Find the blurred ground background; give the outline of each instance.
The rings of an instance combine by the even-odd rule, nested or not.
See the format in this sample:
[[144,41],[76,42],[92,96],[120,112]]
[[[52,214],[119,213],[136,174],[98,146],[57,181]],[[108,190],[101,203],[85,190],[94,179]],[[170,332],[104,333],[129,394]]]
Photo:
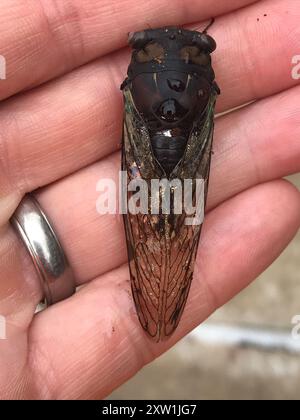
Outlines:
[[[145,368],[131,380],[113,393],[110,399],[300,399],[300,351],[291,351],[288,344],[294,343],[291,337],[292,319],[295,315],[300,314],[300,232],[295,239],[275,263],[250,286],[234,299],[215,313],[206,323],[188,336],[167,353]],[[224,343],[228,337],[226,330],[222,332],[224,326],[229,327],[238,334],[242,332],[239,342]],[[290,178],[300,190],[300,174]],[[212,341],[205,338],[204,330],[211,331]],[[277,338],[276,345],[269,344],[273,338]],[[250,345],[247,331],[254,332],[250,337]],[[222,326],[221,333],[216,330],[216,326]]]

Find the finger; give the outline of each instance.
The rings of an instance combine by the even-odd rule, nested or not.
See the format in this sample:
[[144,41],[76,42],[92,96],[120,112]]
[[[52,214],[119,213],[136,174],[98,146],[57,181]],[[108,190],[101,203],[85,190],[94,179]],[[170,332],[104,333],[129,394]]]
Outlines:
[[[10,188],[24,192],[52,182],[93,162],[113,152],[120,146],[122,118],[122,99],[119,86],[126,72],[129,56],[127,50],[105,57],[98,62],[86,66],[59,80],[5,103],[0,110],[2,133],[0,140],[0,147],[3,151],[3,159],[6,163],[5,181]],[[274,0],[270,7],[263,6],[264,1],[220,19],[213,28],[220,45],[216,53],[215,67],[222,90],[222,94],[218,100],[218,111],[223,111],[292,86],[300,82],[292,78],[292,57],[300,48],[300,37],[295,36],[298,30],[298,19],[292,15],[288,15],[281,31],[273,30],[281,23],[281,17],[285,12],[285,1]],[[263,38],[266,45],[276,45],[276,48],[252,48],[250,59],[246,52],[250,49],[249,38],[254,45],[260,45]],[[257,16],[262,15],[267,9],[269,13],[262,22],[257,22]]]
[[[0,263],[1,271],[0,294],[0,314],[6,317],[7,321],[14,323],[16,327],[25,329],[28,325],[30,318],[34,312],[36,306],[41,297],[40,286],[33,267],[24,248],[10,227],[1,228],[0,245]],[[24,320],[24,313],[28,315]]]
[[258,2],[251,6],[220,18],[219,24],[212,28],[211,33],[218,43],[218,47],[213,61],[216,72],[216,78],[221,88],[221,95],[216,110],[221,112],[246,103],[272,95],[299,84],[299,78],[293,77],[294,58],[299,55],[300,41],[299,16],[299,8],[296,1],[272,0],[267,0]]
[[210,190],[208,200],[208,208],[210,209],[237,193],[256,184],[283,177],[296,173],[300,171],[300,104],[297,98],[300,94],[300,86],[293,88],[269,98],[257,102],[243,109],[227,115],[218,120],[215,133],[214,154],[212,158],[212,170]]
[[126,44],[128,32],[145,28],[166,25],[176,25],[208,18],[251,4],[255,0],[233,0],[208,2],[204,0],[189,2],[182,0],[173,1],[171,8],[169,2],[162,0],[145,1],[125,0],[120,1],[96,0],[92,2],[79,0],[65,1],[44,0],[40,1],[30,0],[23,2],[15,0],[2,0],[2,5],[0,13],[0,24],[2,31],[2,36],[0,42],[0,50],[7,62],[7,78],[5,82],[0,84],[0,99],[5,98],[25,89],[31,88],[109,52],[121,47]]
[[[217,119],[215,142],[211,173],[208,208],[214,207],[230,197],[258,183],[282,177],[300,170],[300,126],[299,122],[300,108],[299,99],[300,86],[287,92],[259,102],[228,115]],[[41,191],[38,195],[39,200],[49,215],[63,243],[75,272],[78,283],[85,282],[124,263],[127,257],[122,216],[114,215],[98,215],[95,205],[102,194],[96,190],[97,182],[102,179],[113,179],[118,186],[118,173],[120,166],[120,154],[115,154]],[[118,198],[112,191],[111,198]]]
[[1,376],[0,381],[1,395],[1,399],[9,399],[13,395],[15,399],[23,396],[24,399],[28,396],[22,392],[28,387],[28,379],[25,371],[25,367],[27,363],[28,347],[28,342],[27,331],[32,319],[36,306],[42,297],[42,291],[32,263],[21,243],[12,231],[7,226],[0,229],[0,269],[1,273],[0,290],[0,314],[5,320],[5,339],[0,340],[0,368]]
[[47,387],[42,396],[44,398],[83,399],[104,397],[134,374],[144,365],[154,359],[209,316],[212,312],[246,286],[276,258],[292,238],[300,225],[300,194],[295,188],[283,181],[278,181],[261,185],[238,195],[211,212],[207,217],[197,261],[195,275],[185,312],[177,330],[171,339],[162,343],[152,343],[139,325],[130,293],[127,267],[120,268],[89,284],[72,298],[53,307],[36,317],[32,325],[30,337],[30,359],[33,374],[36,378],[42,377]]
[[8,324],[12,323],[18,329],[22,331],[26,330],[32,318],[36,305],[42,299],[40,285],[33,266],[26,250],[9,223],[9,220],[17,207],[22,195],[17,191],[9,191],[8,186],[4,184],[2,176],[6,163],[0,159],[0,271],[1,275],[0,286],[0,315],[5,316],[6,320]]

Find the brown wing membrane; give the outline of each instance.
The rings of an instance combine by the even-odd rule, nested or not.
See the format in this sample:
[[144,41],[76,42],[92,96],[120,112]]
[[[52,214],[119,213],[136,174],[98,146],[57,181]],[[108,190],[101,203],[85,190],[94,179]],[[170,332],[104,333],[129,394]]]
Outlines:
[[[185,221],[187,216],[184,210],[181,215],[126,214],[124,218],[126,233],[131,279],[132,291],[140,323],[150,336],[158,341],[172,334],[178,324],[186,302],[193,275],[193,271],[201,229],[201,225],[187,225]],[[140,177],[147,181],[150,189],[150,182],[152,178],[159,179],[163,176],[161,169],[151,154],[151,146],[147,130],[142,125],[142,119],[136,110],[129,91],[124,90],[125,103],[125,111],[123,141],[122,169],[127,172],[128,182]],[[182,160],[171,174],[171,178],[188,179],[200,178],[205,180],[205,199],[206,199],[212,143],[213,123],[213,116],[215,97],[212,95],[206,110],[195,126],[189,139],[185,154]],[[127,191],[127,199],[133,194]]]

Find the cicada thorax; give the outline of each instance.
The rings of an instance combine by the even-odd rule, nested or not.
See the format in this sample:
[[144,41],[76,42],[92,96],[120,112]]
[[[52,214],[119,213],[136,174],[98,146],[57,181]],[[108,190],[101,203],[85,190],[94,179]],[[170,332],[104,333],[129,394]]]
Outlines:
[[[125,110],[122,169],[127,171],[128,182],[138,178],[143,178],[147,182],[150,192],[152,179],[166,179],[170,181],[192,179],[192,202],[194,206],[196,197],[195,190],[196,178],[202,178],[205,182],[204,203],[206,199],[211,154],[215,98],[219,91],[211,64],[210,54],[216,47],[215,41],[207,34],[175,28],[154,29],[131,34],[129,42],[133,49],[132,59],[128,71],[128,76],[121,86],[124,92]],[[158,214],[152,214],[150,205],[147,214],[128,214],[124,216],[129,257],[132,291],[140,321],[144,329],[157,340],[169,336],[177,326],[186,302],[193,274],[194,265],[201,229],[200,225],[187,225],[185,209],[180,215],[175,210],[175,188],[171,192],[171,206],[167,215],[160,208]],[[133,192],[127,193],[127,199],[131,198]],[[160,189],[158,200],[163,197]]]

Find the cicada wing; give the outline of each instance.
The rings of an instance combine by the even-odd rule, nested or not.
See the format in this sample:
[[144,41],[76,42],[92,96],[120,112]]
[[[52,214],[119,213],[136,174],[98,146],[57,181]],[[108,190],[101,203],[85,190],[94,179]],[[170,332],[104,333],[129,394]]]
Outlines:
[[[132,290],[135,303],[140,322],[149,335],[158,341],[172,334],[178,324],[186,302],[192,279],[195,259],[202,225],[186,225],[186,217],[191,217],[183,211],[181,215],[173,215],[133,214],[129,213],[124,216]],[[153,156],[148,132],[134,106],[129,90],[125,90],[125,112],[124,123],[122,169],[127,172],[128,181],[140,177],[149,182],[149,187],[152,178],[160,179],[163,175],[161,169]],[[189,139],[185,155],[178,166],[174,171],[173,176],[182,180],[200,178],[205,181],[205,196],[206,198],[211,153],[213,130],[213,112],[215,97],[212,96],[205,112],[195,126]]]
[[183,158],[173,172],[172,176],[182,179],[203,179],[205,182],[205,193],[204,197],[206,201],[208,187],[210,164],[211,160],[214,125],[214,112],[217,94],[213,91],[211,95],[206,108],[204,112],[195,123],[187,144],[186,150]]
[[[124,217],[132,292],[140,322],[144,329],[153,337],[159,336],[159,308],[160,286],[162,273],[163,255],[163,247],[158,229],[159,217],[145,214],[133,214],[128,212]],[[152,154],[149,136],[141,118],[136,110],[129,89],[124,90],[125,109],[123,133],[122,166],[122,170],[126,172],[128,185],[133,179],[141,178],[151,183],[151,179],[158,178],[162,175],[162,173]],[[126,191],[126,199],[129,200],[131,193]]]
[[[193,276],[194,268],[202,226],[202,223],[186,224],[187,220],[190,216],[183,210],[182,215],[174,215],[173,226],[174,233],[171,239],[171,264],[167,289],[167,297],[164,312],[163,326],[161,336],[168,336],[172,334],[178,325],[186,303]],[[199,202],[197,202],[196,197],[197,190],[193,188],[193,203],[198,206],[193,217],[196,217],[199,206],[205,208],[207,196],[212,149],[214,125],[214,109],[216,97],[213,93],[204,114],[196,123],[189,139],[186,152],[179,166],[174,170],[173,177],[177,177],[182,180],[189,179],[196,181],[196,179],[203,181],[203,194],[198,198]]]

